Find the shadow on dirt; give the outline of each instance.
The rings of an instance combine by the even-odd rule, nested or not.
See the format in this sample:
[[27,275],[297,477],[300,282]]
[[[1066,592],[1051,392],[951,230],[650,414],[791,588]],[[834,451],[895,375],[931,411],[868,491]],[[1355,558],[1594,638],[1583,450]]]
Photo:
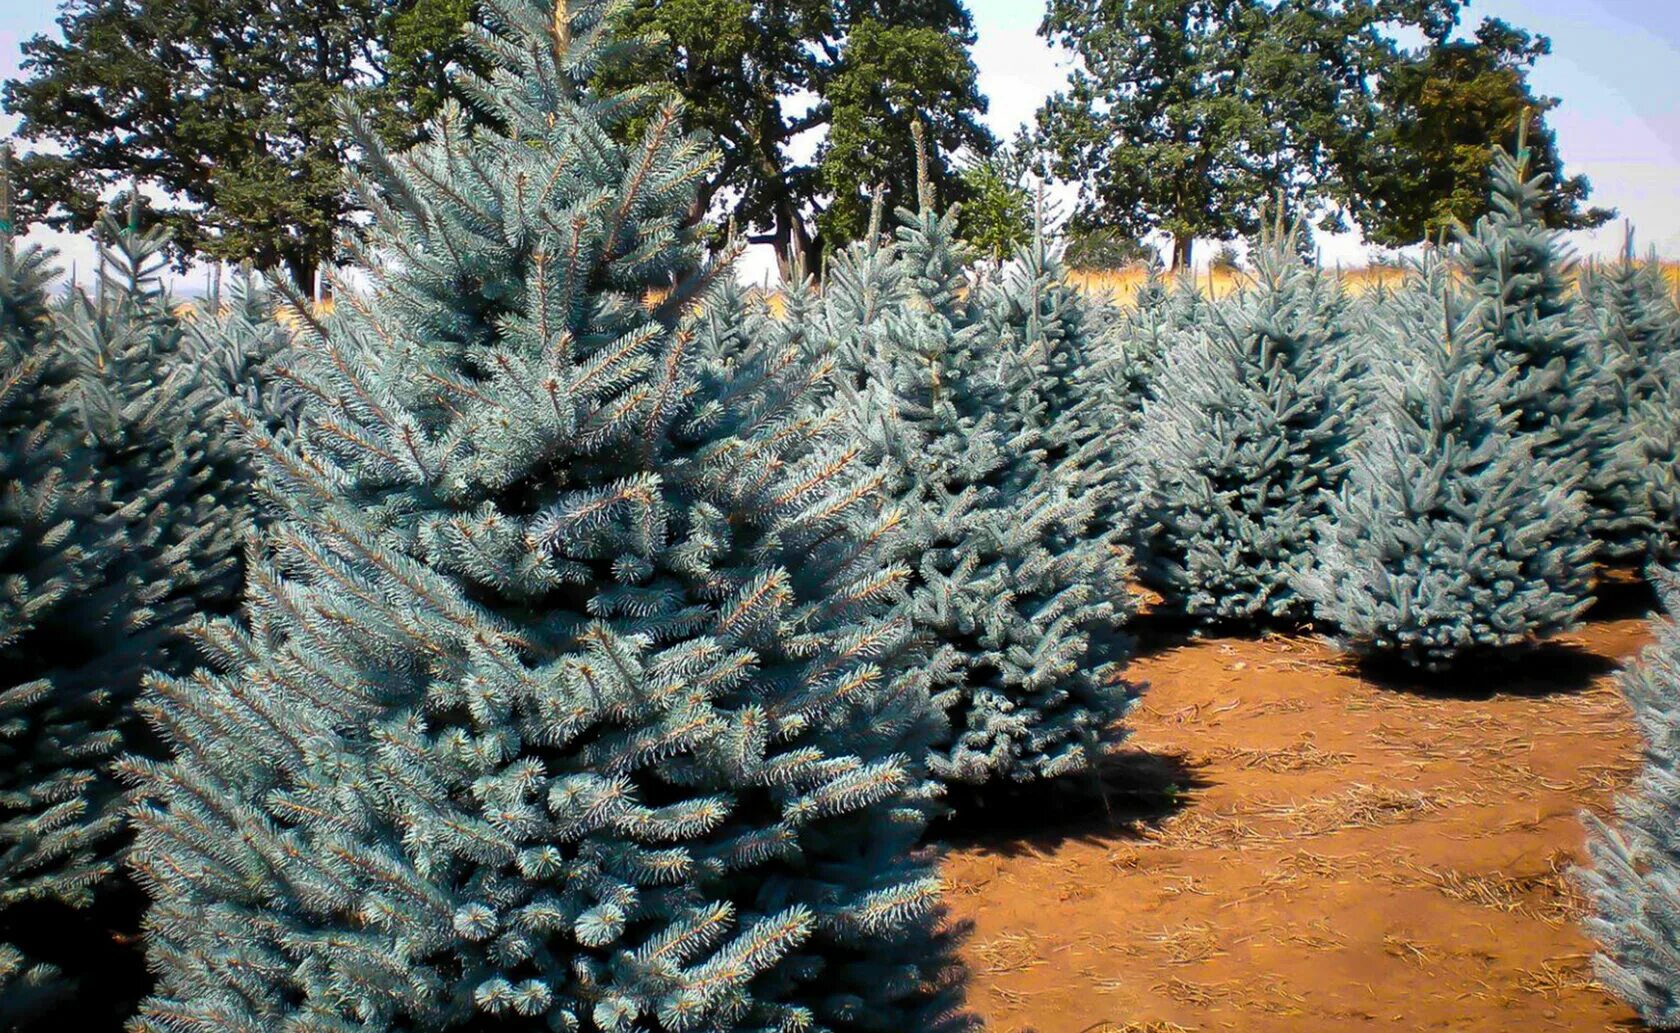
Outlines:
[[1652,584],[1637,571],[1629,568],[1611,568],[1603,571],[1594,589],[1595,603],[1584,617],[1588,622],[1648,618],[1660,608],[1660,601]]
[[1204,621],[1162,610],[1142,613],[1132,619],[1127,628],[1132,637],[1133,659],[1153,657],[1207,640],[1225,638],[1246,640],[1281,639],[1317,639],[1311,623],[1260,620]]
[[1541,698],[1585,692],[1596,680],[1618,670],[1620,665],[1613,659],[1591,651],[1571,642],[1543,642],[1519,651],[1464,658],[1451,671],[1427,672],[1393,663],[1366,661],[1350,665],[1359,676],[1382,689],[1433,699],[1473,701],[1485,701],[1500,697]]
[[953,812],[930,827],[930,838],[954,849],[976,850],[1008,856],[1047,851],[1067,841],[1097,842],[1137,838],[1188,806],[1194,792],[1212,785],[1198,774],[1198,767],[1185,754],[1122,750],[1109,757],[1098,776],[1071,777],[1015,787],[979,789],[953,785],[945,798]]
[[1135,616],[1128,624],[1127,630],[1132,637],[1133,658],[1137,659],[1159,654],[1194,643],[1209,633],[1200,622],[1181,615],[1160,611],[1148,611]]

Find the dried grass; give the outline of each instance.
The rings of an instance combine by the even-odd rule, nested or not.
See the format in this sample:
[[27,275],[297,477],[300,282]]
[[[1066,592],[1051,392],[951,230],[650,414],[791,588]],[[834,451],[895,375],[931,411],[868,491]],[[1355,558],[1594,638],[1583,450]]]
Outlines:
[[1302,739],[1286,747],[1270,750],[1235,747],[1225,747],[1208,754],[1209,761],[1231,763],[1242,769],[1282,773],[1318,770],[1345,764],[1353,760],[1353,755],[1344,752],[1323,750],[1317,746],[1311,733],[1307,733]]
[[1523,874],[1479,873],[1429,867],[1403,861],[1403,866],[1418,874],[1420,880],[1453,900],[1509,914],[1517,914],[1555,925],[1573,924],[1584,914],[1585,904],[1575,887],[1569,872],[1574,863],[1567,854],[1557,853],[1550,858],[1547,871]]
[[1204,924],[1190,924],[1146,937],[1147,942],[1152,943],[1168,963],[1177,965],[1192,964],[1223,956],[1228,953],[1222,949],[1224,940],[1212,927]]
[[1328,881],[1344,879],[1351,875],[1364,876],[1377,865],[1368,857],[1332,858],[1303,851],[1280,857],[1274,867],[1263,873],[1258,887],[1252,892],[1230,902],[1225,906],[1236,906],[1258,898],[1303,884],[1321,884]]
[[1043,953],[1036,940],[1026,934],[1012,933],[1003,935],[976,946],[973,951],[987,973],[993,975],[1024,971],[1044,961]]
[[[1190,849],[1220,849],[1262,843],[1278,843],[1320,836],[1345,829],[1382,827],[1405,823],[1466,800],[1438,794],[1357,783],[1332,796],[1282,803],[1272,803],[1219,812],[1191,811],[1175,816],[1157,828],[1146,830],[1145,837],[1166,847]],[[1261,828],[1262,822],[1279,827]]]
[[1207,890],[1203,889],[1199,880],[1194,875],[1182,874],[1162,875],[1159,880],[1161,893],[1168,897],[1176,897],[1187,893],[1204,896],[1209,895]]
[[1130,872],[1135,871],[1142,867],[1144,862],[1144,854],[1136,848],[1131,846],[1121,846],[1111,851],[1106,858],[1107,864],[1118,872]]
[[1522,970],[1518,974],[1517,986],[1525,993],[1550,997],[1558,997],[1568,993],[1598,990],[1600,986],[1592,976],[1587,955],[1572,955],[1546,961],[1539,968]]
[[1172,978],[1151,987],[1151,992],[1170,998],[1176,1002],[1198,1007],[1207,1007],[1219,1002],[1241,996],[1249,989],[1234,981],[1215,983],[1198,983],[1176,978]]
[[1287,832],[1280,838],[1311,838],[1346,829],[1382,827],[1405,823],[1440,810],[1454,802],[1435,793],[1401,790],[1384,786],[1356,783],[1340,793],[1296,803],[1275,805],[1263,814],[1280,819],[1285,823]]
[[1291,697],[1281,697],[1273,699],[1258,701],[1251,704],[1247,708],[1249,713],[1256,716],[1262,716],[1276,714],[1291,714],[1304,712],[1309,709],[1311,705],[1308,701]]
[[1275,936],[1276,942],[1282,945],[1296,947],[1311,952],[1319,952],[1337,949],[1347,944],[1347,939],[1335,929],[1327,918],[1319,918],[1308,924],[1306,929]]
[[995,984],[989,987],[989,992],[1010,1007],[1018,1007],[1026,1003],[1032,995],[1028,993],[1008,989]]
[[1405,961],[1420,965],[1425,965],[1435,960],[1424,945],[1405,937],[1395,934],[1385,934],[1383,941],[1385,953]]
[[1224,813],[1192,810],[1175,816],[1156,828],[1145,829],[1144,837],[1165,847],[1184,849],[1225,849],[1262,839],[1259,832],[1236,816]]

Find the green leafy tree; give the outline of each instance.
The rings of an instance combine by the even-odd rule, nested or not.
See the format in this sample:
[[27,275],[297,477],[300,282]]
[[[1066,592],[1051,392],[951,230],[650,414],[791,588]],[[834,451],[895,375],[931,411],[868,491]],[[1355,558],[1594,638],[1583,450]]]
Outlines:
[[[662,82],[685,99],[690,125],[711,135],[722,156],[694,199],[698,213],[720,209],[757,242],[772,243],[783,256],[797,249],[813,261],[828,245],[842,245],[865,232],[873,186],[884,185],[893,199],[909,205],[917,195],[912,124],[923,121],[938,158],[931,173],[942,195],[955,200],[964,187],[949,158],[962,148],[987,153],[994,142],[977,117],[987,109],[968,50],[975,39],[971,16],[960,0],[634,0],[624,20],[628,32],[657,34],[664,42],[614,76],[617,83]],[[806,134],[826,132],[810,160],[795,161],[791,149]]]
[[113,185],[136,181],[166,197],[148,217],[162,220],[178,258],[194,255],[285,268],[303,284],[332,253],[334,235],[345,228],[350,210],[341,169],[344,156],[334,103],[344,95],[370,85],[381,58],[378,41],[383,0],[197,2],[193,0],[65,0],[58,20],[62,38],[38,36],[23,43],[22,77],[5,85],[5,108],[20,118],[17,136],[46,146],[20,160],[19,218],[75,230],[89,230],[102,215],[102,195]]
[[1024,182],[1020,162],[1011,153],[1001,150],[992,156],[975,156],[962,165],[960,173],[961,194],[964,198],[959,213],[959,234],[962,240],[979,254],[995,261],[1001,261],[1032,242],[1035,215],[1033,198]]
[[1614,211],[1584,205],[1591,188],[1586,176],[1564,176],[1554,134],[1543,117],[1560,103],[1559,99],[1534,95],[1527,76],[1536,61],[1550,52],[1550,42],[1496,19],[1486,19],[1470,39],[1442,39],[1392,60],[1383,73],[1375,98],[1381,116],[1376,131],[1367,138],[1368,151],[1342,168],[1348,184],[1341,194],[1370,241],[1389,247],[1437,239],[1457,224],[1469,225],[1488,211],[1495,147],[1515,148],[1520,131],[1525,132],[1532,172],[1546,175],[1553,184],[1540,210],[1547,227],[1567,229],[1603,225]]
[[[1086,228],[1113,227],[1137,238],[1159,231],[1173,238],[1173,264],[1188,264],[1197,237],[1224,241],[1257,233],[1261,207],[1280,195],[1289,214],[1321,229],[1339,229],[1350,214],[1386,243],[1409,243],[1425,238],[1447,213],[1468,222],[1486,210],[1490,141],[1509,141],[1525,107],[1533,108],[1541,163],[1566,186],[1548,203],[1551,225],[1596,225],[1606,213],[1578,210],[1589,186],[1583,178],[1565,179],[1538,114],[1556,102],[1531,96],[1525,75],[1547,44],[1499,21],[1484,22],[1473,41],[1453,40],[1463,0],[1051,0],[1040,33],[1079,57],[1066,89],[1051,97],[1038,114],[1036,133],[1048,173],[1080,184],[1080,205],[1074,220]],[[1400,42],[1404,29],[1422,33],[1424,44],[1409,51]]]
[[1052,96],[1038,114],[1037,136],[1051,174],[1080,184],[1079,224],[1114,227],[1135,238],[1162,230],[1173,238],[1173,265],[1189,264],[1195,238],[1229,239],[1258,232],[1260,205],[1282,190],[1294,211],[1309,209],[1320,195],[1333,157],[1356,128],[1346,122],[1380,41],[1374,3],[1356,2],[1336,7],[1312,1],[1272,4],[1262,0],[1052,0],[1038,32],[1079,57],[1065,90]]
[[1100,271],[1115,271],[1137,267],[1149,268],[1159,263],[1158,254],[1154,248],[1123,231],[1110,227],[1074,228],[1068,235],[1065,260],[1073,269]]
[[447,99],[465,100],[456,87],[451,68],[466,68],[478,72],[487,71],[481,56],[473,50],[464,28],[473,18],[476,6],[473,0],[388,0],[380,19],[380,31],[383,42],[383,78],[377,89],[384,103],[403,112],[396,132],[389,127],[383,135],[388,144],[399,145],[414,134],[424,131],[425,122],[437,114]]

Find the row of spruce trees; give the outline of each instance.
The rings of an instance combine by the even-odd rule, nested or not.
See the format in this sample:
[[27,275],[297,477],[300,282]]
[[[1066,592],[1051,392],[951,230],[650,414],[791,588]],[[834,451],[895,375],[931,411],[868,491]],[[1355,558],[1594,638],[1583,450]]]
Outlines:
[[[1138,688],[1125,680],[1135,579],[1158,590],[1162,609],[1203,623],[1319,626],[1360,654],[1436,668],[1531,642],[1581,616],[1598,559],[1670,562],[1675,549],[1680,315],[1653,266],[1632,260],[1578,277],[1538,214],[1544,188],[1514,155],[1496,170],[1498,211],[1391,289],[1357,297],[1298,257],[1288,226],[1267,234],[1250,288],[1218,301],[1156,278],[1124,309],[1073,290],[1044,232],[1004,266],[976,264],[929,189],[828,264],[820,284],[793,268],[779,313],[736,284],[733,245],[710,255],[691,218],[695,185],[714,156],[658,94],[593,86],[629,43],[607,35],[609,3],[487,0],[473,38],[489,72],[461,76],[481,118],[445,108],[415,149],[394,155],[351,113],[370,228],[353,246],[369,282],[323,315],[281,282],[183,309],[161,288],[163,238],[112,219],[98,287],[51,299],[51,256],[4,237],[0,269],[0,1029],[68,1022],[147,1033],[388,1030],[942,1030],[968,1027],[926,832],[930,820],[1027,782],[1098,776]],[[1655,1021],[1676,1019],[1675,744],[1652,716],[1652,768],[1625,828],[1600,833],[1606,972]],[[1629,695],[1672,724],[1680,687],[1658,658]]]
[[1250,287],[1215,303],[1186,285],[1147,284],[1107,360],[1114,393],[1129,396],[1135,434],[1110,440],[1140,578],[1163,596],[1163,608],[1205,624],[1320,629],[1357,656],[1435,670],[1492,657],[1575,624],[1591,601],[1596,561],[1671,564],[1680,545],[1680,311],[1657,263],[1636,261],[1631,250],[1611,266],[1577,269],[1556,232],[1544,227],[1545,180],[1528,176],[1522,151],[1496,158],[1492,215],[1406,266],[1403,282],[1351,297],[1338,277],[1298,260],[1288,228],[1275,227],[1259,252]]

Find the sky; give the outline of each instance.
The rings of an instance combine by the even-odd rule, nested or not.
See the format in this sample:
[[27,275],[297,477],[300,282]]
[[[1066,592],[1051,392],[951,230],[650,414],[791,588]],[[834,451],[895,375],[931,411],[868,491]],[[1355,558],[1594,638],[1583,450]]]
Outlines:
[[[1551,38],[1554,50],[1531,73],[1536,92],[1563,98],[1562,106],[1550,114],[1567,172],[1587,174],[1594,187],[1592,203],[1616,208],[1635,225],[1640,250],[1653,246],[1664,257],[1680,259],[1680,91],[1672,86],[1680,61],[1680,0],[1471,0],[1464,19],[1467,27],[1490,15]],[[1035,33],[1044,7],[1039,0],[968,0],[979,36],[974,52],[982,89],[992,104],[985,120],[1000,138],[1008,138],[1066,78],[1070,58],[1053,50]],[[54,0],[0,0],[0,79],[16,76],[21,42],[38,33],[56,31]],[[1622,230],[1619,222],[1598,230],[1571,234],[1571,241],[1581,255],[1609,255],[1621,248]],[[1324,260],[1350,265],[1364,263],[1370,252],[1356,235],[1322,239]],[[31,236],[59,248],[65,262],[89,263],[92,248],[80,238],[37,231]],[[754,255],[743,273],[755,281],[772,266],[769,255]],[[0,113],[0,132],[11,132],[16,120]]]

